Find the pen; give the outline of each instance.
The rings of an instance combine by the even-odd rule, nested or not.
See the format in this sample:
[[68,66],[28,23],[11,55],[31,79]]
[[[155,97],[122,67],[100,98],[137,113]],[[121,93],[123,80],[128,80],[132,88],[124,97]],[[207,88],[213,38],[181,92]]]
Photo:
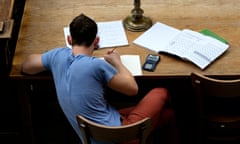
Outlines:
[[111,53],[115,51],[114,50],[118,47],[116,47],[112,49]]

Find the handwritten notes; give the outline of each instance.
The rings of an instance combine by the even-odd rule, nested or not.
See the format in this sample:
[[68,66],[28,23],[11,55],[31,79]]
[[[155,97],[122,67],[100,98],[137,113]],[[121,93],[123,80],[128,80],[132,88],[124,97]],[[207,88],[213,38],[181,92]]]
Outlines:
[[[110,47],[123,46],[128,45],[128,42],[124,28],[121,20],[117,21],[101,22],[99,22],[97,23],[98,29],[98,35],[100,39],[99,46],[101,48],[106,48]],[[69,28],[70,27],[64,27],[64,34],[65,40],[67,47],[71,48],[71,45],[69,45],[67,40],[67,36],[70,35]]]

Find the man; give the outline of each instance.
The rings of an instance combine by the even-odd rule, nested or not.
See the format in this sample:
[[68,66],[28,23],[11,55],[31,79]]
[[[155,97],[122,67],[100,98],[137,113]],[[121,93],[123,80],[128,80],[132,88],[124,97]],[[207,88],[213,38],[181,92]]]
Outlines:
[[109,50],[104,56],[104,60],[92,56],[94,51],[98,46],[99,38],[97,35],[97,23],[83,14],[81,14],[74,18],[70,25],[70,36],[68,36],[68,41],[71,46],[72,44],[72,49],[66,47],[62,48],[56,48],[42,54],[33,54],[28,56],[22,65],[22,72],[28,74],[36,74],[48,70],[52,72],[56,89],[58,100],[62,109],[68,120],[81,139],[83,138],[77,124],[76,117],[79,114],[97,123],[112,126],[116,126],[129,124],[140,120],[146,117],[151,117],[153,123],[152,127],[162,126],[169,122],[168,120],[172,117],[171,112],[166,113],[164,106],[168,99],[168,93],[166,89],[162,88],[156,88],[151,91],[141,100],[137,106],[120,110],[117,110],[109,104],[104,98],[104,90],[106,86],[116,91],[129,96],[135,96],[138,92],[138,86],[133,76],[121,62],[119,53],[115,50]]

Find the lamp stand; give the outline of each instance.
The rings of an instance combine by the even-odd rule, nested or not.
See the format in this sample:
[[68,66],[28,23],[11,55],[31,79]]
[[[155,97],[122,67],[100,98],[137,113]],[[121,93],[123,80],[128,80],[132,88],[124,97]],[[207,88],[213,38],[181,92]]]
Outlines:
[[124,20],[123,22],[124,26],[127,30],[136,32],[137,31],[142,31],[146,30],[150,27],[152,26],[152,20],[148,17],[143,16],[144,11],[140,8],[140,0],[134,0],[134,8],[131,12],[132,14],[131,16],[127,16]]

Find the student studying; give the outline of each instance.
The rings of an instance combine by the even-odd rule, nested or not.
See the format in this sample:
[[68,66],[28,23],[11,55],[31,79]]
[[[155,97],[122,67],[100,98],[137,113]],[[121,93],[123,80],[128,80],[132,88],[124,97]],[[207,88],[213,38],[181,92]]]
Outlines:
[[[51,95],[55,97],[55,89],[51,87],[54,84],[52,75],[34,75],[30,76],[21,74],[21,64],[27,56],[32,53],[42,53],[56,47],[65,47],[65,43],[63,33],[63,27],[71,21],[79,12],[84,12],[92,17],[98,22],[105,22],[122,19],[129,15],[130,11],[133,7],[132,1],[117,1],[113,0],[107,1],[81,1],[71,0],[67,2],[63,0],[58,1],[52,0],[45,1],[27,0],[26,2],[25,11],[21,20],[21,24],[16,46],[16,51],[12,53],[13,57],[12,67],[9,76],[16,86],[11,85],[11,92],[17,93],[14,96],[21,98],[21,102],[23,106],[19,110],[24,119],[21,123],[23,129],[20,130],[27,132],[20,138],[25,139],[24,143],[29,144],[42,142],[43,143],[68,143],[66,141],[72,133],[72,129],[68,130],[64,129],[68,123],[64,122],[57,124],[55,122],[63,121],[57,117],[44,117],[44,113],[50,115],[57,110],[51,104],[52,102],[45,99],[45,97]],[[135,77],[140,83],[140,89],[144,91],[155,84],[169,86],[171,94],[177,114],[177,118],[180,129],[182,143],[194,143],[194,132],[192,129],[193,125],[189,124],[192,111],[192,95],[190,95],[191,87],[184,81],[188,82],[191,71],[199,72],[209,76],[218,77],[222,77],[228,79],[239,77],[240,71],[240,63],[239,59],[240,51],[239,47],[240,43],[239,39],[240,23],[238,19],[240,2],[234,1],[224,1],[214,0],[212,1],[198,0],[178,1],[180,0],[166,1],[147,0],[149,1],[143,1],[142,7],[147,15],[155,22],[159,21],[179,29],[187,28],[199,31],[206,28],[227,39],[231,47],[225,53],[212,63],[203,71],[192,63],[183,61],[170,55],[160,54],[161,60],[154,72],[143,71],[142,76]],[[139,55],[141,59],[141,64],[143,64],[147,55],[154,52],[132,43],[142,33],[125,31],[129,42],[129,46],[118,47],[117,51],[121,54]],[[101,57],[105,54],[108,49],[101,49],[94,52],[94,56]],[[118,106],[122,104],[117,98],[113,98],[112,101]],[[28,110],[36,108],[42,109],[39,114]],[[40,124],[44,125],[39,130]],[[51,131],[43,132],[47,129]],[[52,135],[59,136],[53,138]],[[52,127],[52,124],[58,128]],[[31,84],[34,86],[32,90]],[[136,99],[134,97],[129,99]]]
[[[80,14],[74,18],[70,24],[70,35],[67,36],[68,42],[72,47],[71,49],[67,47],[57,48],[48,51],[42,54],[30,54],[25,60],[22,65],[22,72],[26,74],[36,74],[45,71],[51,71],[54,81],[57,93],[58,101],[63,111],[69,122],[76,132],[82,141],[82,136],[77,123],[76,116],[79,114],[90,120],[100,124],[111,126],[116,126],[125,125],[139,121],[146,117],[150,117],[152,122],[152,132],[156,130],[161,130],[162,132],[161,140],[163,144],[178,144],[178,134],[174,111],[170,108],[166,107],[166,104],[169,103],[169,95],[168,90],[162,87],[153,88],[143,97],[137,105],[121,109],[117,109],[110,105],[104,96],[104,91],[105,87],[108,87],[127,96],[137,96],[138,92],[138,85],[130,71],[125,67],[121,61],[119,52],[110,48],[104,56],[105,61],[93,56],[95,49],[99,42],[99,38],[97,34],[98,28],[94,20],[83,14]],[[92,139],[93,143],[102,143]],[[149,140],[151,141],[150,136],[149,134]]]

